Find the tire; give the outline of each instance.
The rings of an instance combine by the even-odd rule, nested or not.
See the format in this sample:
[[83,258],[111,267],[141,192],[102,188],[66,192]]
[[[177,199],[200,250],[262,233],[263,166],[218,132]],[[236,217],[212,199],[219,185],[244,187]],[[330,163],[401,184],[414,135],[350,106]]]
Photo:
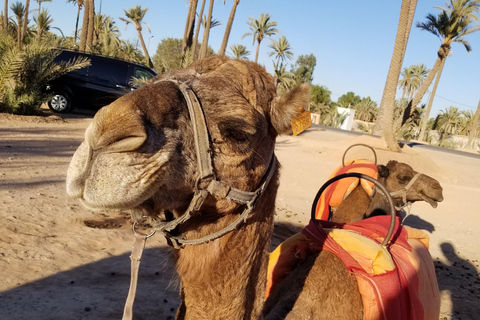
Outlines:
[[67,113],[71,111],[72,105],[70,97],[66,93],[58,91],[59,92],[54,92],[50,100],[48,101],[48,105],[50,109],[54,112],[59,113]]

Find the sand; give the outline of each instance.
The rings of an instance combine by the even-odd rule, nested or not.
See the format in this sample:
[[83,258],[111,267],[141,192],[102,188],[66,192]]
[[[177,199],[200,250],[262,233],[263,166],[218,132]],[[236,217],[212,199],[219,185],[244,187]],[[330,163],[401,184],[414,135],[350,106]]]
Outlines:
[[[0,239],[0,319],[120,319],[128,290],[130,273],[130,252],[133,242],[130,219],[126,213],[88,210],[66,195],[64,181],[69,160],[83,138],[83,132],[91,121],[89,115],[51,116],[45,117],[25,117],[0,114]],[[312,201],[317,191],[336,167],[341,164],[343,152],[353,143],[366,143],[376,148],[379,163],[385,164],[390,158],[408,163],[415,169],[439,180],[443,187],[445,200],[435,209],[424,203],[415,203],[404,223],[428,231],[431,239],[430,250],[435,262],[439,286],[442,292],[441,319],[480,319],[480,250],[478,242],[480,231],[480,158],[415,147],[405,146],[401,155],[387,151],[382,141],[370,136],[358,136],[345,132],[315,126],[299,136],[283,136],[278,139],[276,153],[282,165],[281,184],[277,200],[276,230],[273,241],[274,245],[308,222]],[[134,311],[136,319],[174,319],[178,301],[178,285],[171,256],[171,250],[161,236],[154,236],[148,241],[140,272],[139,285]],[[369,149],[354,147],[347,155],[347,159],[355,157],[372,158]]]

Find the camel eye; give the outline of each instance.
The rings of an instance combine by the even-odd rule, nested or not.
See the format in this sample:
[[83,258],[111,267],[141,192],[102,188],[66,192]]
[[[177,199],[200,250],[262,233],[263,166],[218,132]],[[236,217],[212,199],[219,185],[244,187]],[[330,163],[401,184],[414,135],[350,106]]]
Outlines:
[[403,175],[399,175],[398,177],[397,175],[397,178],[400,184],[404,184],[408,182],[411,178],[409,176],[405,175],[401,176]]

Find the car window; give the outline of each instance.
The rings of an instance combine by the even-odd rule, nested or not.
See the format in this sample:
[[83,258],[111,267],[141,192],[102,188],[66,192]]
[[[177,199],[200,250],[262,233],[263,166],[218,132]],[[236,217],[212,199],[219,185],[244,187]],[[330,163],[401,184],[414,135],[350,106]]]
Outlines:
[[154,77],[156,75],[144,69],[138,68],[139,67],[135,67],[134,76],[135,78],[140,79],[144,78],[144,79],[148,80]]
[[89,81],[105,85],[112,86],[116,85],[125,86],[127,85],[128,70],[127,65],[108,61],[101,59],[92,59],[92,63],[88,71],[88,75]]

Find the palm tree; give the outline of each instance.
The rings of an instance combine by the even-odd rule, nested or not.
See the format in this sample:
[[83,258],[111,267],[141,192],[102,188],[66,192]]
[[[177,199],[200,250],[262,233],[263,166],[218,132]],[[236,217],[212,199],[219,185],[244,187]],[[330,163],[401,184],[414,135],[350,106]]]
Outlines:
[[[52,0],[35,0],[38,4],[38,11],[39,15],[41,11],[41,3],[46,2],[52,2]],[[71,1],[67,1],[67,3],[69,2]]]
[[77,39],[78,27],[80,12],[81,11],[84,4],[84,0],[67,0],[67,3],[74,3],[75,6],[76,4],[78,8],[77,10],[77,14],[75,32],[75,37],[74,35],[75,42],[76,44]]
[[85,11],[84,14],[88,13],[88,27],[87,32],[86,47],[90,52],[93,45],[94,33],[94,23],[95,23],[94,19],[95,17],[94,0],[86,0],[88,4],[88,6]]
[[47,10],[43,9],[42,10],[37,16],[34,16],[34,20],[37,25],[37,41],[40,41],[44,31],[48,31],[53,20],[50,15],[49,15]]
[[203,38],[200,49],[199,54],[199,59],[203,59],[207,56],[210,27],[211,22],[212,18],[212,14],[213,10],[214,0],[210,0],[209,7],[208,16],[206,22],[205,28],[203,34]]
[[274,50],[268,53],[269,58],[270,57],[274,55],[277,57],[277,61],[273,68],[277,69],[281,61],[283,63],[285,59],[291,60],[293,57],[293,51],[292,51],[289,43],[285,36],[282,36],[278,41],[278,42],[272,39],[269,39],[273,42],[268,46]]
[[196,49],[198,42],[198,37],[201,25],[202,25],[202,18],[206,0],[202,0],[202,3],[201,8],[199,14],[199,20],[197,24],[197,27],[195,31],[195,35],[192,47],[191,53],[193,58],[197,57],[196,56]]
[[474,138],[477,134],[478,125],[480,114],[480,101],[479,101],[476,112],[475,112],[472,123],[472,126],[470,130],[468,140],[466,146],[468,148],[473,149],[473,142]]
[[4,13],[3,22],[3,28],[7,34],[8,32],[8,0],[4,0],[4,10],[3,15]]
[[88,29],[89,27],[89,14],[91,2],[91,0],[85,0],[84,3],[84,10],[82,22],[82,31],[80,37],[80,42],[79,47],[80,51],[85,51],[87,48]]
[[150,28],[147,23],[142,21],[145,15],[148,10],[148,8],[143,9],[138,5],[128,10],[124,10],[126,19],[121,17],[119,18],[126,23],[126,28],[129,23],[134,24],[138,33],[139,37],[145,56],[147,62],[150,68],[153,68],[153,64],[151,60],[146,46],[142,34],[142,23],[145,23],[150,33]]
[[402,92],[401,101],[405,100],[405,96],[406,94],[408,98],[409,93],[411,92],[412,84],[412,79],[414,75],[414,66],[412,65],[408,67],[404,67],[403,70],[400,75],[402,77],[398,82],[398,87],[401,88]]
[[26,0],[24,15],[24,17],[22,27],[21,26],[22,32],[21,40],[23,43],[26,35],[27,30],[28,18],[29,8],[30,0]]
[[385,140],[388,148],[393,151],[399,152],[401,151],[395,137],[394,126],[394,115],[396,88],[398,84],[398,79],[400,74],[406,48],[416,7],[417,0],[402,0],[401,8],[398,26],[393,53],[380,106],[380,108],[375,126],[375,130],[377,134],[380,133]]
[[183,40],[182,45],[182,50],[184,53],[191,48],[192,44],[192,39],[194,30],[195,22],[195,18],[196,8],[198,4],[198,0],[190,0],[189,10],[188,13],[185,28]]
[[286,70],[286,66],[285,66],[281,64],[274,70],[275,86],[276,88],[278,93],[282,93],[286,91],[292,87],[296,84],[295,74],[291,72],[287,72]]
[[17,2],[12,4],[11,6],[11,10],[12,10],[17,20],[17,45],[20,50],[22,46],[22,24],[24,16],[25,10],[24,4],[18,1]]
[[436,120],[435,128],[437,128],[440,133],[440,136],[438,145],[441,146],[444,141],[446,136],[451,135],[456,133],[459,125],[459,119],[461,114],[457,107],[450,107],[441,111]]
[[[225,55],[226,48],[228,43],[228,41],[236,11],[236,9],[240,1],[241,0],[233,0],[233,4],[229,17],[226,27],[223,39],[221,45],[221,46],[218,52],[218,55],[223,56]],[[226,0],[224,0],[224,5],[226,2]]]
[[[211,21],[210,19],[209,29],[211,29],[218,26],[222,24],[221,22],[217,20],[212,17]],[[205,30],[207,27],[207,18],[205,15],[203,16],[202,25],[204,28]]]
[[262,41],[266,36],[270,37],[279,32],[276,28],[278,22],[270,21],[270,15],[261,13],[258,20],[251,17],[249,17],[249,21],[247,23],[250,27],[251,32],[245,33],[242,37],[242,39],[247,36],[252,35],[253,37],[253,45],[257,40],[257,45],[255,59],[254,61],[257,62],[258,60],[259,48]]
[[[409,118],[413,116],[413,112],[406,112],[407,107],[408,103],[413,97],[415,93],[421,85],[425,79],[429,71],[424,64],[419,64],[417,65],[412,65],[404,69],[401,74],[403,78],[399,80],[399,87],[402,88],[402,96],[400,101],[402,105],[406,100],[405,106],[399,118],[398,126],[402,126],[407,122]],[[397,128],[397,122],[396,125]]]
[[231,57],[237,59],[248,59],[247,56],[250,55],[250,51],[248,50],[247,50],[246,46],[245,46],[241,44],[232,44],[230,47],[230,49],[232,53]]
[[[410,110],[414,109],[420,101],[435,77],[437,84],[440,78],[440,70],[443,69],[444,61],[451,52],[451,47],[452,43],[459,43],[463,44],[468,53],[471,51],[471,47],[465,37],[474,32],[480,30],[480,26],[471,26],[472,19],[478,21],[475,15],[478,11],[480,6],[480,0],[451,0],[447,5],[448,9],[438,8],[442,11],[436,16],[428,13],[426,22],[417,23],[417,27],[421,29],[429,32],[435,35],[441,40],[441,44],[437,54],[437,58],[435,63],[422,85],[418,90],[409,105]],[[422,123],[420,139],[423,139],[425,132],[430,110],[428,106]],[[434,95],[432,91],[431,101]]]

